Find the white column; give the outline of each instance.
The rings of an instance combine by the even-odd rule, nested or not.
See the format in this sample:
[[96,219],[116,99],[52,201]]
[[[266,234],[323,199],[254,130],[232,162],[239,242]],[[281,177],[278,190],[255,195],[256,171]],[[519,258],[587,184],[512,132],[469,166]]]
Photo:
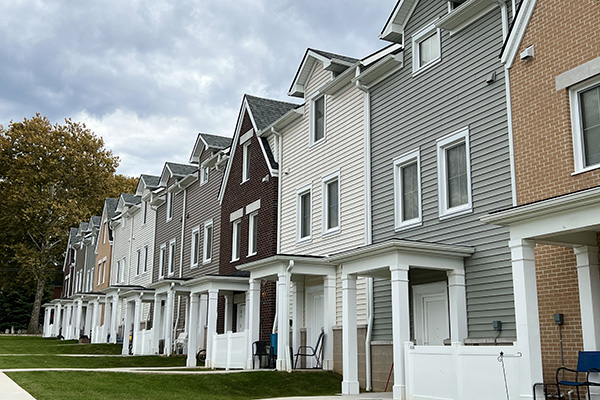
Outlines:
[[174,308],[175,294],[173,289],[169,289],[167,293],[167,298],[165,307],[164,322],[164,334],[165,342],[164,355],[170,356],[172,353],[173,318]]
[[287,274],[283,272],[278,274],[277,289],[277,324],[278,328],[277,347],[277,360],[276,369],[281,371],[289,369],[287,362],[289,354],[289,296],[287,282]]
[[153,318],[152,329],[152,334],[151,354],[159,354],[159,343],[161,328],[161,295],[155,293],[154,298]]
[[391,279],[392,305],[393,348],[394,374],[393,399],[406,399],[406,391],[404,351],[404,343],[410,341],[410,319],[409,296],[409,280],[408,275],[409,269],[408,265],[390,265]]
[[72,325],[71,321],[72,309],[72,305],[70,304],[66,306],[65,307],[63,311],[63,316],[62,321],[63,319],[62,328],[63,326],[62,333],[64,339],[68,340],[72,339]]
[[82,300],[77,300],[76,305],[75,318],[74,335],[76,340],[78,340],[81,334],[81,322],[83,310],[83,307]]
[[577,261],[578,280],[584,350],[589,351],[595,351],[600,349],[600,274],[598,256],[598,248],[593,246],[580,246],[574,248]]
[[139,334],[141,333],[140,328],[141,322],[142,302],[141,295],[135,298],[135,303],[133,325],[132,334],[133,338],[133,342],[132,346],[133,350],[133,354],[137,354],[139,350],[137,349],[142,347],[138,345],[138,344],[141,339]]
[[519,394],[521,398],[532,398],[531,389],[534,383],[543,381],[542,376],[542,364],[538,304],[534,250],[535,242],[527,240],[510,240],[508,245],[511,249],[512,267],[517,338],[516,349],[522,352],[520,373]]
[[335,273],[333,273],[324,277],[324,326],[323,359],[323,370],[333,370],[333,327],[335,326],[336,318],[336,278]]
[[187,355],[186,366],[191,367],[195,367],[197,363],[196,360],[196,355],[198,351],[198,327],[199,305],[199,295],[196,293],[191,293],[190,295],[189,322],[188,326],[189,330],[188,337],[188,350]]
[[129,355],[129,345],[130,339],[129,339],[131,327],[132,318],[131,317],[131,303],[123,298],[125,309],[125,314],[123,330],[122,353],[122,355]]
[[217,319],[218,297],[218,290],[214,289],[210,289],[208,293],[208,324],[207,331],[206,360],[205,365],[208,367],[212,367],[213,353],[213,339],[216,334],[217,328]]
[[119,324],[120,311],[119,306],[119,299],[118,295],[112,296],[111,313],[110,339],[110,343],[115,344],[117,343],[118,330]]
[[62,332],[63,337],[64,335],[64,330],[61,332],[61,328],[63,325],[62,316],[62,306],[60,303],[56,305],[54,319],[54,323],[53,330],[54,336],[58,337]]
[[100,342],[98,336],[100,331],[97,329],[99,325],[99,321],[98,317],[99,313],[99,299],[98,299],[94,301],[92,311],[91,323],[91,327],[92,335],[90,339],[91,339],[93,343],[98,343]]
[[[83,334],[89,337],[90,337],[90,333],[92,329],[92,312],[90,308],[90,304],[89,301],[88,301],[85,307],[85,315],[84,322],[83,326],[84,326],[83,330]],[[83,311],[83,306],[82,309]]]
[[466,299],[466,287],[464,270],[456,271],[447,271],[449,297],[450,319],[450,337],[452,343],[462,343],[467,338],[468,334]]
[[232,294],[227,294],[224,296],[225,300],[224,321],[224,332],[226,333],[230,331],[232,331],[233,313],[233,298]]
[[260,281],[251,278],[249,282],[249,287],[246,300],[246,316],[248,323],[247,327],[248,331],[248,345],[247,369],[253,369],[253,364],[252,345],[254,342],[259,340],[260,318]]
[[199,319],[198,326],[199,334],[198,343],[199,349],[206,349],[206,340],[205,329],[207,322],[207,316],[208,298],[207,294],[201,294],[199,302]]
[[[292,319],[293,321],[292,345],[295,352],[301,345],[301,328],[303,327],[304,305],[304,282],[294,282],[294,292],[293,311],[293,315]],[[292,363],[296,362],[292,359]]]
[[43,329],[42,334],[43,332],[43,337],[48,337],[50,336],[49,332],[50,320],[50,309],[49,307],[45,307],[44,310],[44,318]]
[[106,343],[108,335],[109,335],[110,331],[111,322],[110,320],[111,316],[110,309],[111,309],[110,304],[111,304],[109,300],[108,296],[104,298],[104,313],[102,331],[101,343]]
[[358,369],[358,361],[357,352],[358,348],[357,329],[357,305],[356,282],[356,275],[342,274],[342,296],[343,318],[342,328],[343,342],[343,371],[342,394],[359,394]]

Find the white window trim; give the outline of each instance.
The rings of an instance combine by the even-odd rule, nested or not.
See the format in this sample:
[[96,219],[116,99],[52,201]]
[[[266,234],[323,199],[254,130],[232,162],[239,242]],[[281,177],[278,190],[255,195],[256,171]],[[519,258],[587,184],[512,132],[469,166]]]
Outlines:
[[600,76],[596,76],[595,78],[587,80],[570,88],[569,93],[571,120],[574,152],[574,175],[586,172],[600,168],[600,164],[591,165],[586,167],[584,160],[585,156],[583,136],[583,130],[581,116],[581,110],[579,98],[580,93],[593,87],[600,85]]
[[[442,58],[441,39],[441,29],[435,27],[435,23],[431,23],[431,24],[425,27],[416,33],[412,37],[412,54],[413,76],[414,76],[430,68],[434,65],[440,62]],[[420,51],[419,44],[430,36],[434,31],[437,36],[438,40],[439,52],[439,57],[422,66],[419,65]]]
[[[439,219],[442,219],[472,212],[472,200],[470,151],[469,138],[469,128],[465,127],[458,131],[437,140],[438,197],[439,209]],[[462,142],[465,142],[465,150],[467,170],[467,196],[468,200],[465,204],[451,208],[448,207],[446,158],[446,149]]]
[[[325,94],[315,93],[310,100],[310,116],[309,123],[310,127],[309,132],[309,147],[315,146],[326,141],[327,135],[327,122],[326,118],[327,112],[327,98]],[[323,136],[321,139],[314,141],[315,132],[315,102],[322,98],[324,102],[323,131]]]
[[[327,235],[337,233],[341,230],[341,189],[340,174],[339,170],[336,171],[322,178],[322,234]],[[336,179],[338,183],[338,226],[328,229],[327,227],[328,213],[329,210],[328,205],[328,198],[327,185]]]
[[[394,171],[394,201],[395,223],[395,230],[400,230],[422,225],[422,197],[421,175],[420,150],[416,149],[400,156],[394,159],[393,165]],[[415,161],[417,165],[417,181],[418,189],[417,198],[418,216],[415,218],[407,220],[402,220],[403,199],[402,186],[402,176],[400,172],[404,166],[414,163]]]
[[[313,198],[312,193],[312,185],[310,184],[297,189],[296,194],[296,222],[297,220],[296,239],[297,243],[303,243],[311,241],[312,237],[312,221],[312,202]],[[309,222],[310,231],[309,235],[305,237],[301,237],[301,197],[308,193],[310,196],[310,213],[309,211],[310,219],[310,224]]]
[[251,141],[247,141],[247,142],[243,144],[243,146],[242,179],[241,183],[247,182],[250,178],[250,167],[251,169],[250,163],[251,159],[248,157],[251,157],[251,153],[252,151],[250,145],[251,145]]
[[121,260],[117,260],[116,263],[115,283],[117,284],[120,282],[119,277],[120,279],[121,267]]
[[238,238],[238,232],[237,225],[241,224],[241,219],[233,220],[231,227],[232,231],[231,262],[239,261],[241,254],[241,249],[238,247],[241,247],[241,238]]
[[[199,264],[200,256],[199,252],[200,240],[200,230],[198,226],[192,229],[191,241],[190,250],[191,248],[190,257],[190,268],[197,268]],[[195,246],[194,239],[195,235],[197,235],[197,246]],[[197,258],[197,262],[194,262],[194,258]]]
[[167,209],[166,210],[166,221],[168,222],[172,220],[173,219],[173,215],[174,207],[173,208],[174,194],[170,191],[168,191],[166,195],[167,199],[166,204]]
[[148,203],[144,201],[142,201],[142,206],[141,204],[142,212],[142,222],[141,226],[145,226],[147,222],[147,205]]
[[[203,264],[207,264],[211,262],[212,260],[212,249],[214,242],[214,228],[213,221],[212,219],[204,223],[203,251]],[[208,247],[208,240],[207,231],[210,226],[211,230],[211,248],[210,257],[207,257],[209,248]]]
[[[210,167],[206,166],[201,166],[200,171],[200,185],[204,185],[205,184],[209,181],[210,177]],[[204,176],[204,172],[206,169],[206,177]]]
[[141,274],[142,264],[142,253],[141,248],[138,248],[136,252],[136,264],[135,275],[136,277],[140,275]]
[[147,273],[149,269],[148,267],[149,251],[149,244],[145,244],[143,248],[144,250],[144,262],[142,272],[142,274]]
[[[248,252],[247,256],[249,257],[257,254],[257,250],[256,248],[254,252],[251,251],[253,239],[254,239],[253,228],[254,225],[252,221],[256,221],[257,224],[258,222],[258,211],[249,214],[248,235]],[[258,246],[258,239],[257,241],[257,248]]]
[[123,257],[122,260],[122,264],[120,282],[123,283],[125,282],[125,275],[127,271],[125,270],[129,269],[127,267],[127,261],[126,257]]
[[[163,279],[165,277],[166,271],[167,256],[166,249],[166,243],[164,243],[160,246],[159,259],[159,279]],[[163,256],[164,253],[164,258]]]
[[175,273],[175,260],[176,240],[174,239],[169,242],[169,244],[168,263],[168,271],[167,276],[173,276]]

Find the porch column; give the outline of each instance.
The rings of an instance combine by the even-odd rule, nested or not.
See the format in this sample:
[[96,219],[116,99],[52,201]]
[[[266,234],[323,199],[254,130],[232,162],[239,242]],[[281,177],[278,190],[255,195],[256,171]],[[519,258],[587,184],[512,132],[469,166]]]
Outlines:
[[[293,318],[292,316],[293,323],[292,344],[294,351],[302,345],[301,340],[301,328],[303,327],[304,303],[304,282],[294,282],[294,286],[295,288],[294,292],[293,311]],[[294,360],[291,361],[294,363]]]
[[133,321],[132,336],[133,336],[132,351],[133,354],[138,354],[141,348],[138,344],[140,340],[139,334],[141,333],[140,328],[141,323],[142,301],[142,297],[141,299],[142,294],[140,293],[135,299],[134,317]]
[[584,350],[589,351],[595,351],[600,349],[600,274],[598,256],[598,248],[594,246],[579,246],[574,248],[577,261],[578,280]]
[[199,321],[198,325],[199,333],[198,345],[199,349],[206,349],[206,332],[207,314],[207,310],[208,298],[207,294],[201,294],[199,301]]
[[98,316],[99,312],[98,307],[99,309],[99,299],[97,299],[93,304],[91,323],[91,329],[92,333],[90,338],[93,343],[99,343],[99,342],[97,337],[99,332],[98,328],[99,324]]
[[289,295],[287,283],[287,272],[282,272],[278,274],[277,287],[277,325],[278,329],[277,344],[277,360],[276,369],[282,371],[287,370],[289,366],[288,367],[289,345]]
[[198,326],[199,304],[199,295],[196,293],[190,293],[190,305],[189,322],[188,326],[189,330],[188,339],[188,347],[186,363],[186,367],[195,367],[197,363],[196,362],[196,354],[198,351]]
[[61,334],[62,318],[62,306],[61,304],[57,304],[55,310],[54,320],[53,331],[53,335],[57,337]]
[[63,313],[63,327],[62,332],[64,339],[68,340],[72,339],[73,336],[72,331],[72,324],[71,320],[72,314],[72,304],[68,304],[70,305],[65,306],[65,309]]
[[81,334],[81,322],[83,310],[83,307],[82,300],[77,300],[76,304],[75,317],[74,336],[75,339],[78,340]]
[[[89,336],[87,337],[91,338],[92,322],[92,311],[90,308],[90,302],[88,301],[85,307],[85,316],[84,323],[83,334]],[[92,308],[93,310],[93,306],[92,304]]]
[[112,299],[111,310],[111,315],[110,338],[110,343],[115,344],[118,342],[117,338],[118,334],[119,318],[120,317],[119,312],[119,299],[118,295],[114,295]]
[[109,335],[110,331],[111,322],[110,320],[111,316],[110,309],[111,309],[110,304],[108,297],[105,297],[104,302],[104,321],[102,329],[102,336],[101,341],[102,343],[106,343],[108,335]]
[[230,331],[232,331],[233,309],[233,295],[231,294],[227,294],[223,297],[225,298],[225,302],[224,327],[224,332],[226,333]]
[[462,343],[466,339],[468,335],[466,297],[466,291],[465,274],[463,270],[457,271],[457,270],[447,272],[449,297],[450,321],[450,338],[452,343]]
[[206,360],[205,365],[212,368],[213,356],[213,339],[216,334],[217,328],[217,319],[218,297],[218,289],[210,289],[208,293],[208,324],[207,333]]
[[248,355],[246,369],[253,369],[253,353],[252,344],[259,339],[260,309],[260,280],[253,279],[251,278],[249,282],[249,288],[247,294],[246,305],[246,313],[248,336]]
[[125,314],[123,330],[122,351],[122,355],[129,355],[130,332],[132,319],[131,314],[131,306],[129,301],[124,299],[125,310]]
[[155,293],[154,297],[153,320],[151,338],[152,336],[151,351],[152,354],[159,354],[159,343],[161,328],[161,308],[162,306],[161,295]]
[[44,318],[43,329],[42,334],[43,332],[43,337],[49,337],[50,315],[50,308],[48,307],[44,307]]
[[164,354],[168,356],[172,355],[172,342],[173,322],[174,304],[175,294],[173,288],[170,288],[167,293],[167,297],[165,306],[164,323],[164,342],[165,340],[164,349]]
[[409,265],[390,265],[391,279],[392,305],[393,348],[394,376],[393,399],[406,399],[405,362],[404,343],[410,341],[410,320],[409,297]]
[[342,274],[342,294],[343,320],[342,324],[343,346],[343,371],[342,394],[359,394],[358,369],[358,362],[357,351],[358,347],[357,330],[357,308],[356,275]]
[[540,332],[534,249],[535,245],[534,241],[518,239],[508,241],[511,251],[515,312],[517,338],[516,349],[520,350],[523,355],[520,371],[519,395],[523,398],[532,398],[531,391],[534,383],[543,381],[542,372],[542,366]]
[[324,276],[324,327],[323,350],[323,359],[322,368],[325,370],[333,370],[333,330],[336,320],[336,277],[334,273]]

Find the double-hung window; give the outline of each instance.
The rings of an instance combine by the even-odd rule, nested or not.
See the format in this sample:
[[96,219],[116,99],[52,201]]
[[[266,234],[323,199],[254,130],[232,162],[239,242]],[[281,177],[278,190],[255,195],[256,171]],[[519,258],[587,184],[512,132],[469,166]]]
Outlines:
[[203,166],[201,167],[200,178],[200,184],[204,184],[208,182],[209,178],[209,172],[210,168],[207,166]]
[[122,260],[122,264],[120,280],[123,284],[125,281],[125,277],[126,271],[129,275],[128,269],[126,256],[125,258],[124,256]]
[[405,154],[399,157],[394,160],[394,193],[395,215],[395,228],[400,229],[421,224],[422,219],[421,202],[420,156],[419,149]]
[[143,273],[145,273],[148,271],[149,255],[149,247],[150,246],[146,245],[144,247],[144,260]]
[[432,65],[441,60],[441,42],[440,29],[436,28],[434,24],[431,24],[417,33],[412,37],[413,73],[416,73]]
[[339,231],[340,225],[340,185],[339,172],[336,172],[323,178],[322,190],[323,192],[323,233],[325,234]]
[[326,134],[326,99],[324,95],[321,95],[311,100],[311,108],[310,131],[310,145],[314,144],[324,139]]
[[232,253],[231,262],[236,261],[240,259],[241,247],[241,219],[239,219],[232,222]]
[[197,227],[192,230],[191,247],[191,268],[195,268],[198,266],[199,260],[199,254],[200,234],[199,227]]
[[136,270],[135,274],[136,276],[140,275],[141,271],[142,263],[142,253],[141,249],[138,249],[136,253]]
[[142,201],[142,224],[145,225],[147,221],[147,207],[148,203],[146,201]]
[[440,218],[441,217],[458,213],[470,212],[472,208],[470,161],[468,127],[457,132],[438,140],[437,144],[438,164],[438,183],[439,205]]
[[117,260],[116,267],[115,279],[115,283],[119,283],[120,281],[121,262],[120,260]]
[[573,87],[569,90],[571,110],[571,118],[574,148],[575,166],[575,172],[583,172],[600,167],[600,77],[583,83]]
[[312,231],[312,194],[311,187],[307,186],[298,190],[297,193],[297,240],[298,242],[310,240]]
[[210,263],[212,258],[213,233],[213,222],[212,220],[205,223],[204,228],[203,251],[203,263]]
[[248,247],[248,256],[256,255],[257,251],[257,247],[258,227],[258,212],[255,212],[249,215],[249,224]]
[[174,239],[170,241],[169,245],[168,266],[168,275],[170,276],[174,275],[175,261],[176,243],[175,239]]
[[166,244],[162,244],[160,247],[159,260],[159,278],[163,279],[165,275],[166,257]]
[[243,156],[242,179],[242,183],[248,181],[250,178],[250,172],[251,150],[251,143],[249,139],[243,146]]
[[169,221],[173,218],[173,211],[174,207],[173,202],[174,199],[173,198],[174,196],[172,192],[167,192],[167,202],[166,206],[167,206],[166,220]]

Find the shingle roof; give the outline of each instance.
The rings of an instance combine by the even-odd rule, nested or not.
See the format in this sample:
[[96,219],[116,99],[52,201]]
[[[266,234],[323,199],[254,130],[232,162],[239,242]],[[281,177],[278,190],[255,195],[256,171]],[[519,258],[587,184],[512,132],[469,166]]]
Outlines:
[[140,203],[141,203],[141,196],[136,196],[132,194],[126,193],[122,193],[121,196],[123,199],[126,205],[136,205]]
[[263,142],[263,146],[267,155],[268,160],[271,165],[272,169],[278,169],[279,167],[277,162],[272,152],[267,139],[264,136],[259,139]]
[[186,176],[195,172],[198,170],[198,166],[185,164],[181,164],[169,162],[166,163],[166,164],[174,176],[178,176],[181,177]]
[[97,227],[100,226],[101,218],[100,216],[92,216],[90,220],[92,224],[92,225]]
[[246,94],[245,96],[258,130],[261,130],[265,128],[289,111],[300,106],[297,104],[257,97]]
[[70,228],[69,237],[69,245],[71,245],[75,242],[78,230],[79,229],[75,227],[71,227],[73,228]]
[[107,217],[109,220],[113,218],[115,216],[118,203],[118,199],[114,198],[106,198],[105,200],[105,204],[107,208]]
[[209,149],[213,149],[220,150],[228,147],[231,145],[232,139],[226,137],[209,134],[203,133],[199,133],[203,140],[207,145]]
[[159,176],[149,175],[143,174],[139,177],[145,182],[146,187],[152,188],[156,188],[159,186],[160,178]]
[[309,49],[327,58],[331,59],[335,59],[347,62],[351,64],[353,64],[359,61],[358,59],[333,53],[315,49],[311,48]]

